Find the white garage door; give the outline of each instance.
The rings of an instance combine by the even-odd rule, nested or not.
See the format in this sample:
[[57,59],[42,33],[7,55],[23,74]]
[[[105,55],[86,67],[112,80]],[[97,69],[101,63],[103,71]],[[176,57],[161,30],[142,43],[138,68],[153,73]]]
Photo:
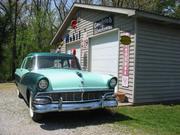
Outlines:
[[116,32],[112,32],[95,37],[91,39],[90,38],[91,56],[90,70],[93,72],[97,72],[105,74],[109,74],[113,75],[117,77],[118,75],[118,52],[119,48],[118,33],[116,30]]
[[78,59],[80,63],[80,45],[78,44],[68,44],[70,45],[66,45],[66,51],[69,55],[71,53],[71,49],[75,48],[76,50],[76,56]]

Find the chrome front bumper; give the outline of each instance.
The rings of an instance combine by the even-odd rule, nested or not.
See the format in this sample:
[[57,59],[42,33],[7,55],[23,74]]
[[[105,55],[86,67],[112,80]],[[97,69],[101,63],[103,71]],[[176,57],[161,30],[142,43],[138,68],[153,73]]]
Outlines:
[[43,105],[34,104],[33,107],[33,111],[37,113],[43,113],[52,112],[61,111],[59,112],[64,111],[70,111],[87,110],[96,109],[100,108],[111,107],[115,107],[119,104],[118,103],[116,99],[106,100],[101,99],[103,100],[94,101],[90,101],[86,102],[88,101],[76,102],[75,103],[73,102],[64,103],[62,102],[56,103],[52,103]]

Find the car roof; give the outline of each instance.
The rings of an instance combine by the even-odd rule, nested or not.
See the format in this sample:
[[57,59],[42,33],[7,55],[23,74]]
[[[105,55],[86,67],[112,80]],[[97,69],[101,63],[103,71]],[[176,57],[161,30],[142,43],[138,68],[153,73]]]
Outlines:
[[71,57],[74,55],[62,53],[57,53],[43,52],[33,52],[35,53],[31,53],[27,55],[28,57],[31,56],[58,56],[67,57]]

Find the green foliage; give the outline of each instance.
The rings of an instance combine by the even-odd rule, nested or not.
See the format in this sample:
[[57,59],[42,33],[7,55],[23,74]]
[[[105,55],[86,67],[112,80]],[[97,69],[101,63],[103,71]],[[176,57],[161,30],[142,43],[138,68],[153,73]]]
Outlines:
[[[51,40],[52,39],[56,29],[54,29],[52,24],[55,22],[52,22],[56,16],[55,17],[54,11],[48,6],[50,5],[49,0],[33,1],[22,0],[17,3],[17,14],[15,15],[15,2],[17,2],[18,1],[13,1],[11,0],[7,1],[3,0],[5,1],[0,1],[0,68],[0,82],[2,82],[7,81],[12,79],[12,65],[14,60],[16,64],[16,67],[19,67],[24,57],[29,53],[34,52],[49,51],[51,46],[49,44]],[[16,29],[16,40],[15,44],[16,50],[16,57],[13,57],[13,44],[14,46],[13,40],[15,35],[14,34],[15,29]],[[16,27],[14,27],[14,22],[16,16],[17,17],[17,22]],[[36,2],[40,2],[41,3],[36,3]]]
[[175,12],[176,12],[175,16],[176,18],[180,18],[180,4],[177,8],[176,6]]
[[0,14],[0,82],[4,81],[9,80],[11,75],[9,71],[11,71],[11,62],[10,64],[11,58],[10,58],[11,56],[11,52],[10,54],[9,48],[11,48],[11,34],[12,30],[11,28],[10,19],[7,14]]
[[11,65],[11,56],[12,58],[11,52],[8,48],[4,48],[3,50],[3,54],[10,54],[5,56],[4,57],[2,60],[0,72],[0,82],[3,82],[11,80],[11,72],[10,71],[12,70]]
[[145,11],[151,12],[163,15],[165,15],[163,12],[163,10],[167,8],[168,6],[172,8],[173,9],[175,9],[175,13],[170,14],[165,14],[167,15],[171,17],[175,17],[180,18],[179,15],[180,17],[179,11],[179,7],[176,8],[175,1],[177,0],[111,0],[111,2],[110,2],[106,0],[102,0],[101,4],[105,5],[103,4],[107,5],[108,2],[110,7],[110,5],[117,7],[131,8],[140,10]]

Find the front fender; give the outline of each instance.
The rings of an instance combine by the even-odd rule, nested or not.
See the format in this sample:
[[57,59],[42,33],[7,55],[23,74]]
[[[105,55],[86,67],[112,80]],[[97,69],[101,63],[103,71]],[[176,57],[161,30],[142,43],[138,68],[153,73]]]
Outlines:
[[38,81],[44,77],[43,75],[31,72],[26,73],[24,76],[23,76],[21,80],[21,84],[25,86],[26,88],[25,87],[26,92],[28,89],[31,93],[32,91],[32,93],[34,96],[37,92],[38,91],[37,86]]

